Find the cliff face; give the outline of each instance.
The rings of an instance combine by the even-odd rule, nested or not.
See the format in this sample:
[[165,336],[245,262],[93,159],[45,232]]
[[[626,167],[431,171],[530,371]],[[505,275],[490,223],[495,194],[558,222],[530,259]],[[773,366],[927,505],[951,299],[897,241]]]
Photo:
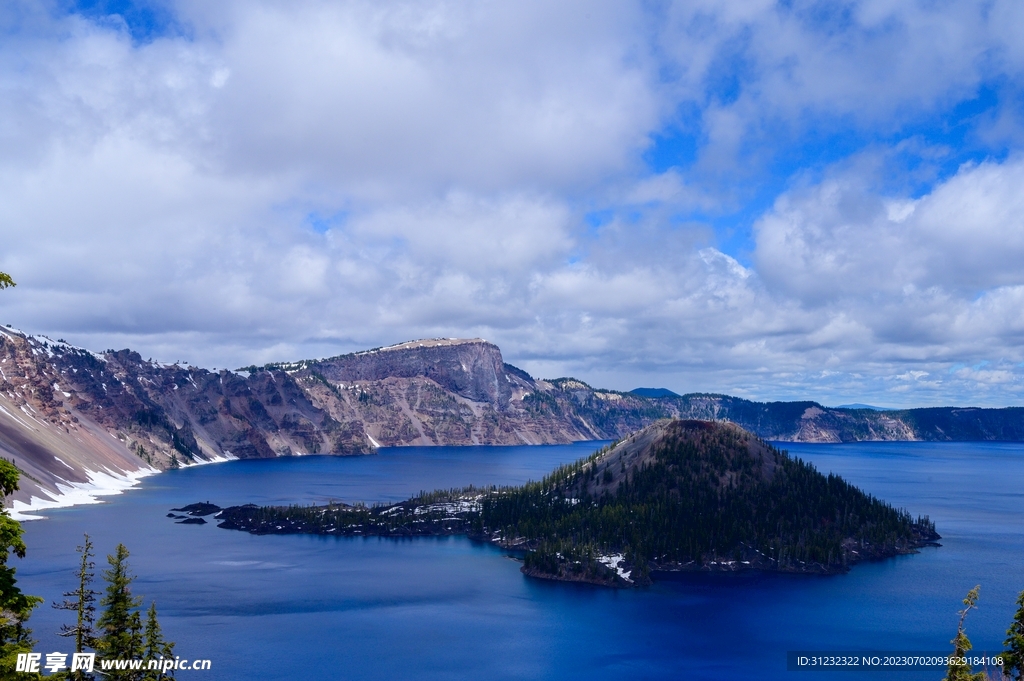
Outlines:
[[331,381],[337,383],[377,382],[390,378],[407,379],[425,378],[447,391],[471,401],[492,404],[496,410],[506,410],[512,398],[514,388],[532,389],[532,382],[506,372],[500,351],[497,347],[482,340],[439,339],[416,341],[313,363],[314,369]]
[[370,443],[388,446],[405,445],[539,444],[617,437],[649,421],[647,401],[602,392],[611,401],[607,405],[586,385],[572,380],[540,381],[504,362],[498,347],[483,340],[436,339],[413,342],[322,360],[250,368],[254,377],[267,372],[286,372],[309,393],[312,400],[340,422],[360,422]]
[[0,454],[13,460],[22,472],[21,489],[11,501],[46,506],[60,497],[81,497],[129,486],[136,477],[162,469],[228,458],[270,457],[297,452],[367,453],[370,449],[360,423],[340,423],[311,401],[308,393],[287,372],[261,372],[252,376],[144,361],[137,353],[126,350],[97,354],[65,344],[0,328]]
[[325,359],[217,372],[190,366],[158,364],[128,350],[95,353],[61,342],[0,328],[0,455],[13,459],[23,473],[23,488],[13,499],[24,502],[91,489],[129,485],[134,477],[165,468],[227,458],[259,458],[316,453],[347,455],[371,453],[376,446],[565,443],[579,440],[620,438],[664,417],[733,421],[764,439],[821,442],[873,440],[1024,440],[1024,409],[924,409],[887,412],[826,408],[813,402],[759,403],[722,395],[693,394],[652,397],[596,389],[574,378],[539,380],[504,362],[499,348],[483,340],[433,339]]

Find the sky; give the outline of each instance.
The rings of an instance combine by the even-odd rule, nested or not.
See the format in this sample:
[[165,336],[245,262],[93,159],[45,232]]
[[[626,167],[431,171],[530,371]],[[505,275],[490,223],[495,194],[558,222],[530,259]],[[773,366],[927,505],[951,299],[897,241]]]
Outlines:
[[466,2],[361,0],[6,0],[0,4],[0,265],[19,285],[0,293],[0,323],[96,350],[130,347],[155,360],[221,368],[327,356],[419,338],[482,337],[499,345],[507,361],[548,379],[568,374],[605,388],[666,387],[679,392],[719,392],[760,400],[812,399],[828,405],[858,402],[892,407],[1024,404],[1024,6],[1019,0],[699,0]]

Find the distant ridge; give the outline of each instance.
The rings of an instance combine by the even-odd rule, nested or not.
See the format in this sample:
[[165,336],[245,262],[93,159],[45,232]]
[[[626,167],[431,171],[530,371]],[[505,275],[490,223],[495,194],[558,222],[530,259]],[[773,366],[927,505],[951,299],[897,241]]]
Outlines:
[[657,398],[680,397],[682,396],[666,388],[644,388],[643,387],[630,390],[630,394],[648,398]]
[[850,404],[837,405],[836,409],[866,409],[876,411],[895,411],[898,409],[892,408],[875,406],[861,403],[854,403]]

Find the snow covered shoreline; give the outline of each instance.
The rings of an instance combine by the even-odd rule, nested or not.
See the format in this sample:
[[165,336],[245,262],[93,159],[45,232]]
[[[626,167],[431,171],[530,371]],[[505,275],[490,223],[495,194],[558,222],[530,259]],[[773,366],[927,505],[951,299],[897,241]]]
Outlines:
[[[57,493],[39,490],[43,497],[32,495],[27,503],[16,499],[7,510],[12,518],[19,521],[44,520],[46,516],[37,514],[41,511],[83,505],[103,503],[102,497],[117,495],[137,486],[142,479],[163,472],[159,469],[148,466],[135,471],[125,472],[105,470],[101,471],[84,471],[89,481],[84,483],[65,482],[57,484]],[[213,464],[236,460],[236,456],[227,455],[201,461],[197,461],[189,466]]]
[[31,496],[28,503],[16,499],[8,510],[12,518],[21,521],[45,519],[45,516],[35,514],[44,510],[90,504],[102,503],[101,497],[119,494],[137,485],[141,479],[159,473],[158,469],[148,467],[126,473],[106,471],[85,471],[89,481],[84,483],[65,482],[57,484],[58,493],[39,490],[45,497]]

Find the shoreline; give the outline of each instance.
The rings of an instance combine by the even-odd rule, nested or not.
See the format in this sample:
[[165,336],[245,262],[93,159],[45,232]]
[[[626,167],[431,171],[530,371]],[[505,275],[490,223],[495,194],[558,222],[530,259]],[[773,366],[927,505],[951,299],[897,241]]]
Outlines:
[[[212,515],[218,528],[258,535],[313,535],[320,536],[405,538],[462,535],[475,542],[486,543],[506,551],[529,552],[537,550],[541,540],[502,536],[499,532],[480,527],[479,495],[460,499],[431,500],[419,503],[409,500],[388,506],[365,507],[342,504],[298,508],[249,504],[222,508],[207,502],[172,510],[192,516]],[[629,563],[621,550],[593,556],[591,560],[576,560],[558,554],[553,564],[524,564],[520,570],[525,576],[553,581],[586,583],[613,588],[650,586],[652,573],[724,573],[755,572],[822,576],[847,574],[855,564],[875,562],[919,552],[923,547],[939,547],[940,535],[927,527],[914,524],[914,541],[890,547],[859,543],[850,538],[843,541],[844,561],[834,564],[797,561],[781,563],[749,547],[742,548],[742,557],[735,560],[707,557],[681,562],[652,560],[641,566]]]
[[[38,513],[50,510],[105,503],[103,497],[118,495],[137,487],[143,479],[166,472],[148,465],[134,471],[88,470],[83,471],[89,481],[80,483],[64,481],[56,484],[57,492],[37,488],[37,492],[45,496],[30,495],[28,502],[16,499],[5,509],[12,519],[20,522],[46,520],[47,516]],[[183,468],[228,462],[238,460],[238,456],[224,455],[200,461],[194,461]]]
[[46,490],[37,490],[48,497],[30,496],[28,503],[17,499],[6,509],[12,519],[22,522],[48,519],[43,515],[36,515],[40,511],[103,503],[100,497],[118,495],[137,486],[142,479],[163,472],[148,466],[134,471],[117,473],[108,470],[100,471],[84,471],[89,482],[78,483],[68,482],[56,484],[57,493],[52,493]]

